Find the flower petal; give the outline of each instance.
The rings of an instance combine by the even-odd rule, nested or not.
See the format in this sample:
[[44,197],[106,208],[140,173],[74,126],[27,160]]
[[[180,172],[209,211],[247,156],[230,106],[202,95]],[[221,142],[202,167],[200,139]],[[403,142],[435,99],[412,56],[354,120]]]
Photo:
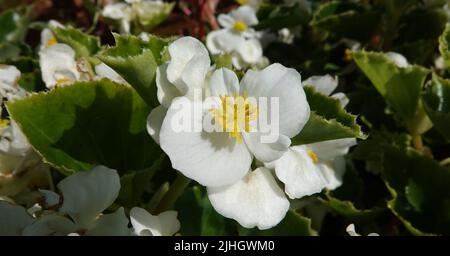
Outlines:
[[103,166],[97,166],[90,171],[84,172],[78,172],[66,178],[59,183],[58,187],[62,193],[63,197],[63,203],[60,212],[69,214],[76,223],[80,226],[87,226],[97,218],[97,216],[112,204],[118,196],[120,188],[120,178],[116,171]]
[[276,135],[279,137],[274,142],[268,143],[264,143],[264,140],[261,138],[265,135],[259,132],[248,132],[250,133],[243,132],[242,134],[246,144],[250,151],[257,159],[263,162],[271,162],[276,160],[280,158],[288,149],[292,141],[286,136],[280,134]]
[[243,22],[247,24],[248,26],[252,26],[258,24],[258,20],[257,18],[255,9],[247,5],[243,5],[236,9],[231,12],[230,13],[234,20],[238,20]]
[[346,95],[345,93],[339,92],[340,93],[336,93],[330,96],[333,98],[339,100],[340,103],[343,108],[345,108],[348,103],[349,103],[349,99]]
[[51,88],[58,84],[58,80],[68,82],[72,82],[78,79],[80,75],[76,68],[75,53],[73,49],[69,46],[65,44],[55,44],[51,46],[41,50],[39,53],[42,78],[48,88]]
[[33,219],[22,206],[14,205],[8,202],[4,201],[0,201],[0,236],[17,236],[21,235],[24,228],[32,223]]
[[54,214],[46,215],[42,216],[30,225],[25,228],[23,234],[25,236],[48,236],[50,235],[63,236],[77,231],[77,227],[72,221],[65,217],[60,215]]
[[145,210],[138,207],[133,207],[130,212],[130,219],[133,226],[134,231],[136,235],[143,235],[164,236],[171,236],[175,234],[180,228],[180,223],[177,218],[177,211],[169,211],[163,212],[156,216],[149,213]]
[[149,115],[147,119],[147,131],[154,140],[155,142],[159,144],[159,139],[161,127],[167,112],[167,108],[163,107],[165,106],[160,105],[152,110]]
[[125,214],[123,207],[120,207],[115,213],[109,214],[101,215],[98,220],[95,221],[95,226],[87,230],[85,235],[90,236],[124,236],[129,234],[128,223],[129,223],[128,219]]
[[356,145],[356,138],[345,138],[343,139],[331,140],[314,143],[307,145],[310,149],[316,153],[319,159],[323,161],[329,161],[333,160],[338,156],[342,156],[348,153],[350,147]]
[[127,83],[119,74],[110,67],[103,63],[101,63],[95,66],[95,72],[97,76],[97,78],[101,79],[102,78],[106,78],[117,83],[126,85]]
[[167,78],[167,71],[168,65],[167,63],[159,66],[157,69],[156,77],[157,95],[159,101],[164,107],[168,108],[173,99],[176,97],[182,96],[181,93],[176,86],[173,85]]
[[226,68],[222,68],[215,71],[212,75],[210,79],[210,88],[212,96],[233,96],[239,92],[239,80],[234,72]]
[[304,81],[302,82],[303,86],[312,86],[315,90],[328,96],[329,95],[335,90],[338,85],[338,78],[330,75],[326,75],[322,76],[314,76],[310,77]]
[[[251,155],[244,143],[239,143],[234,139],[229,137],[228,133],[222,132],[206,132],[203,128],[203,113],[194,113],[196,108],[195,104],[201,104],[201,102],[194,103],[185,97],[181,97],[174,100],[168,111],[163,123],[160,134],[160,145],[170,158],[173,168],[178,170],[188,177],[195,180],[201,184],[207,186],[220,186],[232,184],[243,177],[249,169],[252,159]],[[188,125],[185,130],[180,129],[181,122]]]
[[318,164],[318,168],[319,168],[322,175],[326,181],[326,188],[330,190],[333,190],[341,186],[343,182],[343,177],[345,173],[346,169],[346,165],[345,160],[341,155],[340,157],[336,157],[332,162]]
[[289,208],[289,202],[286,198],[283,192],[278,186],[274,178],[268,169],[261,167],[255,170],[236,183],[228,187],[214,188],[208,187],[207,190],[209,199],[212,205],[217,212],[225,217],[234,219],[240,223],[243,227],[252,228],[256,226],[260,229],[268,229],[278,224],[283,219]]
[[279,159],[275,163],[275,171],[277,178],[285,184],[285,192],[291,199],[300,198],[321,192],[326,186],[326,182],[320,171],[309,156],[306,147],[302,146],[294,146]]
[[385,55],[399,67],[401,68],[405,68],[409,66],[408,60],[401,54],[394,52],[386,52]]
[[232,28],[234,24],[235,21],[233,17],[229,14],[219,14],[217,18],[217,20],[222,27],[227,28]]

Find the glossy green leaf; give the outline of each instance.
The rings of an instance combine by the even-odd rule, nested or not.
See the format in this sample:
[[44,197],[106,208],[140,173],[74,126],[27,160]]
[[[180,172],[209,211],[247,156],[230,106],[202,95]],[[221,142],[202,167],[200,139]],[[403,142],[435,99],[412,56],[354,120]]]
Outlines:
[[372,220],[377,217],[384,212],[384,208],[375,207],[371,209],[360,209],[356,208],[352,201],[343,201],[333,197],[329,195],[327,195],[328,200],[323,200],[323,202],[336,212],[341,215],[354,222],[361,222],[368,221]]
[[387,103],[395,112],[397,117],[401,120],[411,133],[416,134],[420,134],[428,130],[431,126],[429,121],[424,112],[420,98],[420,94],[426,78],[430,71],[420,66],[413,65],[403,68],[399,67],[382,53],[359,51],[353,53],[353,57],[356,63],[369,79],[378,91],[385,99]]
[[100,49],[100,42],[99,38],[89,35],[77,29],[70,27],[64,28],[56,27],[51,29],[58,42],[66,44],[72,47],[75,52],[77,57],[89,57],[97,53]]
[[146,120],[150,110],[133,89],[105,80],[88,82],[79,82],[72,85],[55,89],[46,93],[35,94],[22,100],[11,102],[7,105],[8,110],[12,117],[19,125],[33,147],[50,163],[66,173],[89,169],[94,165],[103,165],[116,169],[122,173],[129,170],[140,170],[152,166],[154,160],[160,156],[160,149],[153,141],[146,131]]
[[284,219],[276,226],[270,229],[264,230],[260,230],[256,228],[251,229],[247,229],[239,226],[239,235],[256,236],[313,236],[317,235],[317,232],[311,228],[311,220],[305,217],[304,217],[292,210],[289,210],[286,215]]
[[170,41],[153,36],[152,35],[147,43],[134,36],[122,36],[115,34],[116,46],[107,49],[99,54],[98,58],[113,69],[125,79],[139,94],[149,106],[153,107],[158,105],[156,94],[156,86],[155,82],[157,66],[161,63],[162,53],[164,48],[168,43]]
[[350,114],[345,111],[338,100],[324,95],[315,91],[312,87],[305,87],[305,91],[311,110],[311,114],[307,123],[300,133],[292,139],[292,145],[305,144],[328,140],[354,137],[362,139],[366,138],[366,137],[361,130],[360,126],[356,123],[356,116]]
[[445,137],[448,142],[450,142],[450,80],[442,79],[434,75],[430,86],[423,95],[423,100],[426,112],[432,121],[437,130]]

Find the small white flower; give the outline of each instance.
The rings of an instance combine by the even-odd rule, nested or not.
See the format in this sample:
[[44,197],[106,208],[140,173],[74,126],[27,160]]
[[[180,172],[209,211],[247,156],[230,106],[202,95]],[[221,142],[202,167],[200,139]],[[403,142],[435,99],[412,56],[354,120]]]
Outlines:
[[255,37],[255,31],[250,27],[258,24],[258,20],[256,16],[256,11],[252,8],[248,6],[242,6],[232,11],[228,14],[220,14],[218,17],[218,21],[220,25],[224,28],[231,30],[236,33],[242,34],[245,37]]
[[[356,226],[352,223],[353,224],[348,225],[346,229],[346,232],[351,236],[361,236],[360,234],[356,232],[355,227]],[[366,236],[379,236],[379,234],[377,233],[370,233]]]
[[[8,65],[0,65],[0,98],[6,97],[8,101],[15,99],[19,99],[25,97],[28,93],[18,85],[18,81],[22,73],[14,66]],[[1,104],[1,99],[0,102]]]
[[257,227],[260,229],[268,229],[278,224],[284,217],[289,209],[289,202],[282,191],[277,184],[274,178],[268,169],[261,167],[251,172],[234,184],[230,186],[213,188],[208,186],[208,197],[212,205],[216,211],[227,218],[231,218],[239,222],[243,227],[250,228]]
[[410,65],[408,61],[402,54],[394,52],[386,52],[385,55],[399,67],[401,68],[405,68],[409,66]]
[[118,21],[120,25],[120,32],[126,34],[130,33],[130,22],[131,22],[133,18],[132,9],[130,5],[125,3],[110,3],[105,6],[102,11],[102,15],[107,18],[113,19]]
[[344,107],[348,104],[349,100],[347,96],[343,93],[336,93],[332,94],[335,89],[337,88],[338,84],[338,79],[337,77],[333,77],[330,75],[327,75],[323,76],[314,76],[310,77],[304,81],[303,82],[303,86],[311,86],[317,91],[323,94],[339,100],[341,104],[342,107]]
[[[246,97],[263,98],[269,100],[273,98],[279,98],[279,128],[276,141],[269,143],[263,143],[261,139],[265,134],[239,121],[241,119],[225,118],[228,122],[222,123],[223,116],[230,114],[220,112],[221,107],[204,110],[203,115],[193,115],[192,127],[204,127],[204,120],[214,120],[217,124],[225,127],[224,132],[189,131],[177,132],[172,124],[179,114],[179,106],[182,102],[185,108],[194,109],[198,103],[190,101],[185,97],[180,97],[174,100],[167,112],[162,125],[159,138],[161,147],[168,155],[174,168],[180,171],[186,176],[195,180],[205,186],[218,186],[231,185],[246,175],[249,169],[254,155],[260,161],[269,162],[280,158],[290,145],[290,139],[299,133],[309,118],[310,110],[302,87],[300,74],[296,70],[285,67],[279,64],[273,64],[260,71],[248,70],[240,83],[235,73],[227,69],[216,70],[212,75],[210,81],[210,92],[216,101],[217,106],[227,105],[227,109],[232,110],[237,102],[241,101],[245,102],[248,112],[248,117],[252,124],[271,111],[267,109],[257,111],[258,106],[246,101]],[[226,127],[234,127],[231,131]]]
[[133,227],[133,234],[140,236],[171,236],[178,232],[180,228],[180,223],[177,218],[177,211],[169,211],[163,212],[156,216],[149,213],[145,210],[138,207],[133,207],[130,212],[130,217],[131,223]]
[[60,23],[54,20],[50,20],[49,23],[49,28],[47,28],[43,29],[40,36],[41,36],[40,46],[39,50],[42,50],[46,48],[56,44],[58,42],[57,41],[50,28],[58,28],[63,28],[64,26]]

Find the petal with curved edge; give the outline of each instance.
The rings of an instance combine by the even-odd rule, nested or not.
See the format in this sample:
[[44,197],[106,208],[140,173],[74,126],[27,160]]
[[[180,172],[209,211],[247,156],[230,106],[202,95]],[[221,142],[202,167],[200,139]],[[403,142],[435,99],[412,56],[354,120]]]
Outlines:
[[212,96],[233,96],[239,93],[239,82],[238,78],[234,72],[226,68],[222,68],[215,71],[212,75],[210,79],[210,88]]
[[50,190],[40,189],[37,190],[43,195],[44,203],[44,205],[42,205],[46,208],[50,208],[55,206],[59,204],[61,199],[59,195],[56,193]]
[[49,235],[58,236],[64,236],[74,232],[78,232],[77,227],[72,221],[65,217],[60,215],[54,214],[49,215],[44,215],[42,216],[30,225],[25,228],[23,234],[25,236],[51,236]]
[[320,171],[314,163],[308,153],[306,147],[302,146],[293,146],[285,155],[275,162],[275,171],[277,178],[285,184],[285,192],[291,199],[300,198],[321,192],[326,186],[326,182]]
[[135,234],[139,236],[145,236],[149,235],[156,236],[171,236],[175,234],[180,228],[180,223],[177,217],[177,211],[169,211],[163,212],[156,216],[149,213],[145,210],[138,207],[133,207],[130,212],[130,218]]
[[343,108],[345,108],[348,103],[349,103],[349,99],[346,95],[345,93],[339,92],[340,93],[336,93],[330,96],[333,98],[339,100],[340,103]]
[[260,40],[252,39],[246,39],[242,45],[242,47],[239,47],[237,50],[239,54],[246,63],[252,64],[256,64],[260,61],[263,56],[262,51],[262,47],[259,41]]
[[147,119],[147,131],[150,135],[155,141],[155,142],[159,144],[159,139],[161,127],[167,112],[167,108],[163,107],[165,106],[160,105],[152,110],[149,115]]
[[158,66],[156,75],[157,97],[161,105],[162,105],[167,108],[171,105],[170,104],[175,97],[177,97],[181,96],[181,93],[176,86],[173,85],[167,78],[167,71],[168,63]]
[[217,18],[218,23],[223,27],[226,28],[232,28],[234,24],[235,21],[233,17],[229,14],[219,14]]
[[344,157],[340,156],[341,157],[336,157],[333,161],[325,163],[322,163],[317,165],[320,170],[320,171],[326,182],[326,188],[330,190],[333,190],[341,186],[343,182],[343,177],[345,173],[346,169],[346,165]]
[[101,63],[95,66],[95,72],[97,76],[96,78],[99,79],[106,78],[117,83],[127,85],[128,83],[115,71],[110,67],[107,65],[103,63]]
[[386,52],[385,55],[399,67],[401,68],[405,68],[409,66],[410,65],[407,59],[401,54],[394,52]]
[[22,232],[24,228],[32,223],[33,219],[27,212],[26,209],[21,206],[12,204],[8,202],[4,201],[0,201],[0,236],[18,236],[22,235]]
[[343,138],[345,139],[340,139],[324,141],[310,144],[306,146],[313,151],[318,157],[322,161],[329,161],[333,160],[338,156],[342,156],[348,153],[350,147],[354,146],[357,142],[355,138]]
[[243,177],[247,172],[250,166],[252,160],[252,156],[244,143],[239,143],[235,138],[230,138],[228,133],[222,132],[208,132],[203,129],[203,118],[204,112],[195,111],[199,104],[202,109],[201,102],[195,103],[184,97],[181,97],[174,100],[165,117],[160,133],[160,143],[161,147],[169,157],[173,168],[180,171],[186,176],[206,186],[220,186],[232,184]]
[[242,47],[245,42],[244,38],[228,29],[220,29],[222,30],[212,31],[207,35],[206,44],[211,53],[214,54],[230,53],[234,52],[241,47]]
[[[278,99],[279,130],[281,134],[285,135],[291,138],[299,133],[309,119],[310,109],[305,93],[302,86],[300,74],[296,70],[282,66],[283,65],[277,63],[271,65],[260,71],[247,72],[241,82],[241,92],[247,92],[249,96],[267,98],[268,100],[268,105],[272,105],[273,99]],[[260,115],[267,115],[272,112],[270,107],[268,111],[260,111]]]
[[66,178],[59,183],[57,187],[62,192],[63,198],[63,203],[60,209],[60,212],[69,214],[77,224],[76,225],[85,227],[90,225],[98,216],[101,213],[113,203],[119,194],[120,186],[120,178],[116,171],[103,166],[95,166],[92,170],[84,172],[78,172]]
[[64,83],[73,82],[78,79],[80,75],[76,68],[75,53],[73,49],[69,46],[65,44],[59,44],[59,43],[43,49],[39,53],[39,61],[41,69],[42,78],[45,83],[47,88],[51,88],[60,83]]
[[329,95],[337,88],[338,84],[338,78],[330,75],[326,75],[322,76],[312,76],[302,82],[303,86],[311,86],[317,91],[328,96]]
[[209,199],[212,205],[217,212],[225,217],[233,219],[239,222],[243,227],[248,228],[258,227],[260,229],[268,229],[278,224],[285,216],[289,208],[289,202],[286,198],[283,192],[278,186],[274,178],[268,169],[261,167],[249,173],[241,180],[230,186],[218,188],[214,188],[208,187],[207,190]]
[[123,207],[120,207],[116,212],[109,214],[105,214],[100,216],[96,221],[94,226],[87,230],[85,235],[90,236],[122,236],[129,235],[129,230],[128,225],[129,221],[125,214]]
[[270,135],[264,135],[259,132],[251,132],[247,133],[242,131],[242,134],[246,144],[250,151],[257,159],[263,162],[271,162],[276,160],[280,158],[289,148],[291,141],[288,137],[280,134],[274,134],[278,137],[274,142],[266,143],[262,137]]
[[243,5],[236,9],[231,12],[230,13],[230,14],[233,18],[235,20],[241,21],[245,23],[249,26],[252,26],[258,24],[258,20],[257,18],[255,9],[249,6],[245,5]]

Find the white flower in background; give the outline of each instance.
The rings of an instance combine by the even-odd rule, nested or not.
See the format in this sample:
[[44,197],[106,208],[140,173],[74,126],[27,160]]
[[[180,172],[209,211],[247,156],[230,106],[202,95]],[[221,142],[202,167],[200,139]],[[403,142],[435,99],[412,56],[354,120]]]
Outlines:
[[22,235],[22,233],[25,227],[32,223],[33,218],[23,207],[16,205],[12,204],[12,203],[0,200],[0,236],[18,236]]
[[171,236],[178,232],[180,228],[180,223],[177,218],[177,211],[169,211],[163,212],[156,216],[149,213],[145,210],[138,207],[133,207],[130,212],[130,218],[132,226],[133,226],[132,233],[139,236]]
[[117,83],[121,84],[128,85],[128,84],[117,72],[107,65],[103,63],[102,63],[95,65],[95,71],[96,75],[94,79],[99,79],[106,78]]
[[[0,64],[0,94],[1,98],[5,97],[9,101],[13,99],[19,99],[25,97],[28,93],[18,85],[18,81],[22,73],[14,66],[8,65],[4,65]],[[0,102],[1,104],[1,99]]]
[[[61,191],[63,199],[62,205],[58,212],[53,214],[43,215],[30,225],[24,229],[24,235],[66,235],[74,233],[81,235],[125,235],[129,234],[128,221],[123,208],[119,208],[116,212],[109,214],[101,213],[108,208],[114,202],[118,195],[120,190],[120,178],[116,171],[103,166],[97,166],[90,171],[84,172],[78,172],[66,178],[59,183],[57,187]],[[70,216],[70,219],[65,216]]]
[[60,23],[59,22],[54,20],[50,20],[48,24],[49,27],[42,30],[40,37],[40,46],[39,50],[43,50],[45,48],[49,47],[58,43],[56,38],[51,30],[51,28],[63,28],[64,26]]
[[399,67],[401,68],[405,68],[409,66],[410,65],[407,59],[401,54],[394,52],[386,52],[385,55]]
[[102,11],[102,15],[107,18],[113,19],[118,21],[120,25],[119,26],[120,32],[126,34],[130,33],[130,23],[133,18],[132,11],[132,9],[130,5],[126,3],[120,3],[122,2],[116,3],[113,2],[108,4],[104,7]]
[[314,76],[310,77],[304,81],[303,82],[303,86],[311,86],[318,92],[331,97],[339,100],[342,106],[343,107],[344,107],[348,104],[349,100],[347,96],[343,93],[342,92],[334,93],[333,95],[333,91],[337,88],[338,84],[338,79],[337,77],[333,77],[330,75],[325,75],[323,76]]
[[168,108],[174,98],[182,96],[189,98],[190,100],[194,100],[194,94],[195,90],[205,91],[207,75],[210,69],[210,60],[208,51],[200,41],[192,37],[182,37],[169,45],[168,50],[171,59],[157,68],[156,80],[157,90],[157,97],[161,105],[153,109],[148,117],[147,130],[156,142],[159,143],[159,131]]
[[[360,234],[356,232],[355,227],[356,226],[352,223],[353,224],[348,225],[346,229],[346,232],[351,236],[361,236]],[[370,233],[366,236],[379,236],[379,234],[377,233]]]
[[256,65],[263,60],[262,47],[258,39],[255,30],[250,27],[259,23],[254,9],[248,6],[242,6],[227,14],[220,14],[218,17],[218,21],[223,28],[223,29],[211,32],[207,35],[206,44],[212,55],[223,54],[231,54],[234,67],[238,69],[241,69],[249,65]]
[[[265,162],[273,161],[279,158],[287,151],[290,144],[290,139],[299,133],[309,118],[310,110],[302,87],[300,74],[296,70],[285,67],[279,64],[273,64],[260,71],[248,70],[240,83],[235,73],[227,69],[220,69],[215,71],[210,78],[210,92],[216,102],[216,108],[204,109],[203,116],[194,114],[192,118],[191,127],[204,127],[204,120],[212,120],[219,126],[223,126],[225,132],[192,131],[177,131],[173,124],[177,121],[180,114],[179,104],[183,104],[184,110],[194,109],[198,107],[197,103],[183,97],[176,98],[167,111],[160,133],[160,146],[168,155],[174,168],[180,171],[186,176],[195,180],[204,186],[215,187],[234,184],[247,174],[254,156],[259,160]],[[267,103],[274,98],[279,100],[279,124],[277,132],[275,141],[270,143],[263,143],[262,137],[267,136],[266,132],[262,132],[253,126],[258,120],[266,118],[270,110],[247,100],[248,97],[267,99]],[[241,118],[223,118],[228,115],[233,116],[233,111],[220,111],[225,104],[227,109],[233,110],[239,102],[244,103],[249,122],[242,122]],[[225,127],[233,127],[232,131]],[[268,103],[267,107],[272,104]]]
[[260,229],[268,229],[278,224],[284,217],[289,209],[289,202],[286,198],[282,190],[278,185],[271,173],[270,170],[262,167],[250,172],[243,178],[231,186],[214,188],[212,187],[207,187],[208,197],[212,205],[216,211],[225,217],[234,219],[239,222],[241,226],[248,228],[258,227]]
[[263,0],[236,0],[236,2],[243,6],[249,6],[255,9],[256,11],[259,7],[263,2]]

